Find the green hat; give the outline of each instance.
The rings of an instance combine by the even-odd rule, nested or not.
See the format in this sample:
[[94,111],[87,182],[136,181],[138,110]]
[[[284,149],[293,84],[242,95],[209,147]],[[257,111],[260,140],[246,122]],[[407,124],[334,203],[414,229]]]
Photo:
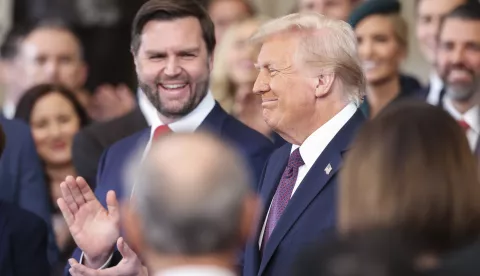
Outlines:
[[381,14],[387,15],[388,14],[397,14],[401,12],[401,5],[398,1],[394,0],[369,0],[362,4],[352,12],[350,16],[348,21],[354,30],[358,23],[362,21],[365,18],[372,15]]

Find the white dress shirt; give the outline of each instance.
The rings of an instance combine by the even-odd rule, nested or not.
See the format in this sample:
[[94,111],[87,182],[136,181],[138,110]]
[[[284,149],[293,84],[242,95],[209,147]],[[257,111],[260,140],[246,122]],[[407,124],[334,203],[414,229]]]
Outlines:
[[467,130],[466,134],[470,147],[473,153],[475,151],[480,133],[480,109],[478,105],[473,107],[463,114],[456,110],[452,103],[450,98],[447,97],[443,100],[444,108],[455,120],[459,121],[463,120],[471,127]]
[[443,82],[439,76],[436,72],[432,72],[430,75],[430,81],[429,86],[430,84],[430,89],[427,98],[427,103],[429,103],[432,105],[436,105],[439,103],[440,99],[441,90],[443,89]]
[[2,111],[5,118],[9,119],[13,119],[15,115],[16,110],[16,106],[13,102],[9,101],[5,101],[3,105]]
[[236,274],[231,271],[221,267],[213,266],[206,266],[208,265],[202,266],[199,265],[195,266],[182,266],[176,267],[160,272],[155,273],[154,276],[235,276]]
[[[201,124],[213,109],[215,105],[215,101],[211,92],[209,90],[206,95],[195,109],[191,112],[182,118],[168,125],[170,129],[174,132],[194,132]],[[161,121],[155,111],[155,117],[152,117],[150,107],[144,103],[145,112],[144,115],[145,117],[150,116],[151,121],[150,134],[148,142],[146,147],[143,153],[143,159],[148,152],[151,146],[152,140],[155,130],[158,126],[165,125]],[[111,260],[113,253],[109,258],[107,262],[99,269],[103,269],[107,267]],[[82,252],[79,263],[83,264],[83,259],[84,253]],[[133,194],[135,188],[135,184],[132,189],[131,194]],[[139,100],[142,98],[139,94]],[[144,92],[138,91],[142,94]],[[154,106],[150,104],[151,108]],[[145,95],[145,99],[148,100]]]
[[[314,132],[304,141],[302,145],[292,145],[291,153],[299,147],[300,154],[305,164],[299,167],[297,178],[291,196],[292,197],[311,168],[324,150],[340,130],[351,118],[357,110],[357,105],[350,103],[331,119]],[[259,238],[259,247],[261,247],[263,236],[271,205],[271,203]]]

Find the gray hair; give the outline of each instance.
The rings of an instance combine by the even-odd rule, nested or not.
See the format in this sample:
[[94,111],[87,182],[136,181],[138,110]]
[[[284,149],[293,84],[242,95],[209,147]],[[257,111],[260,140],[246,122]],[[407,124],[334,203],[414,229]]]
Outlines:
[[237,246],[241,238],[241,226],[245,199],[251,192],[251,178],[246,163],[233,148],[212,135],[203,133],[187,134],[180,134],[176,133],[162,138],[155,143],[143,161],[140,155],[133,159],[128,166],[127,172],[126,191],[132,191],[132,184],[136,186],[132,198],[134,208],[140,217],[145,241],[156,253],[194,256],[223,252],[233,249]]
[[358,104],[364,96],[366,84],[365,78],[357,50],[357,41],[355,33],[349,24],[343,21],[332,19],[314,12],[302,12],[288,15],[271,21],[263,25],[251,39],[255,42],[261,42],[276,34],[292,31],[308,31],[302,38],[297,52],[295,56],[297,60],[302,61],[310,68],[317,70],[325,70],[336,74],[340,80],[349,99],[349,100]]

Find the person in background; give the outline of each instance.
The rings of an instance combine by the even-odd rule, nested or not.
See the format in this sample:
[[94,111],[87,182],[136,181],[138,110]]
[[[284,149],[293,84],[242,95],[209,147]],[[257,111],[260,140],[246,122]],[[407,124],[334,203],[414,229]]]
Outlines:
[[313,11],[334,19],[340,20],[347,21],[351,13],[359,3],[363,2],[365,0],[297,0],[297,10],[301,12],[309,11]]
[[[237,255],[251,234],[251,230],[256,222],[260,206],[260,202],[250,184],[251,179],[247,165],[237,151],[216,136],[204,133],[178,134],[168,135],[155,142],[144,160],[142,150],[130,161],[127,170],[126,190],[132,189],[132,184],[136,183],[136,189],[131,201],[123,206],[123,221],[126,231],[126,239],[142,258],[152,275],[185,275],[233,276],[237,274],[236,267]],[[71,276],[84,275],[94,275],[96,271],[79,264],[72,259],[73,264],[70,270]],[[183,164],[190,169],[188,174],[175,164]],[[64,205],[70,203],[71,199],[65,197],[59,201]],[[109,273],[113,268],[103,270],[104,275],[115,275]],[[94,197],[93,192],[89,194]]]
[[366,98],[361,108],[367,118],[373,118],[383,109],[388,106],[401,100],[416,98],[423,101],[424,97],[419,91],[422,85],[415,79],[401,74],[401,66],[408,54],[408,27],[406,22],[402,17],[400,13],[401,9],[401,4],[397,1],[370,0],[359,6],[351,15],[349,21],[357,35],[359,57],[360,57],[365,74],[367,83]]
[[38,154],[43,162],[44,168],[44,179],[46,180],[49,193],[50,210],[52,218],[57,244],[61,252],[64,262],[71,254],[73,249],[72,240],[69,230],[60,212],[55,203],[57,199],[61,197],[60,184],[67,175],[76,175],[71,156],[73,137],[81,128],[88,124],[89,120],[87,115],[82,106],[70,90],[61,86],[46,84],[33,87],[23,94],[25,95],[20,99],[16,113],[15,118],[25,120],[31,127],[33,136]]
[[27,27],[19,44],[18,54],[15,60],[17,76],[16,81],[22,85],[23,92],[38,84],[50,83],[64,86],[73,92],[93,119],[101,121],[107,120],[121,116],[131,111],[135,104],[133,96],[126,86],[121,86],[116,90],[108,89],[108,86],[102,87],[93,96],[84,87],[87,78],[88,70],[83,55],[83,47],[76,34],[63,22],[51,20],[45,20]]
[[436,270],[444,260],[456,252],[473,246],[478,248],[480,236],[480,189],[476,160],[469,150],[468,142],[461,128],[453,118],[444,110],[423,102],[404,102],[387,109],[374,119],[368,122],[360,131],[347,155],[344,167],[340,175],[338,225],[338,234],[345,236],[378,229],[397,231],[404,237],[419,245],[417,260],[423,271]]
[[18,49],[24,33],[23,29],[19,28],[13,28],[6,35],[0,47],[0,84],[2,88],[2,104],[0,112],[3,116],[11,120],[14,116],[16,105],[22,94],[24,92],[23,85],[19,80],[18,66],[16,66],[15,61],[18,54]]
[[[5,276],[28,276],[32,275],[45,276],[50,276],[50,266],[47,255],[48,233],[48,228],[46,223],[39,217],[33,213],[22,208],[17,205],[4,200],[0,198],[0,275]],[[0,123],[0,155],[1,157],[6,145],[6,137]]]
[[255,66],[256,59],[260,50],[260,46],[250,43],[249,38],[266,20],[259,18],[250,18],[231,26],[227,31],[215,51],[215,57],[211,78],[211,88],[213,95],[223,109],[234,116],[243,123],[270,138],[274,141],[277,146],[281,146],[285,141],[275,133],[271,129],[264,120],[262,114],[261,98],[251,92],[258,73],[258,71]]
[[437,69],[445,86],[445,97],[441,100],[440,104],[463,128],[468,139],[471,150],[480,158],[480,151],[479,141],[480,131],[480,3],[476,2],[459,6],[444,17],[439,34],[438,40]]
[[254,16],[256,12],[254,7],[250,0],[207,0],[206,8],[214,24],[215,28],[215,38],[217,43],[220,43],[228,27],[237,22],[250,17]]
[[426,87],[422,89],[421,93],[427,95],[426,101],[431,104],[436,105],[441,103],[443,83],[436,69],[437,38],[439,34],[440,25],[442,20],[445,15],[456,7],[470,0],[414,0],[416,21],[415,25],[416,31],[416,36],[419,43],[419,47],[421,52],[431,68],[430,72],[429,83]]

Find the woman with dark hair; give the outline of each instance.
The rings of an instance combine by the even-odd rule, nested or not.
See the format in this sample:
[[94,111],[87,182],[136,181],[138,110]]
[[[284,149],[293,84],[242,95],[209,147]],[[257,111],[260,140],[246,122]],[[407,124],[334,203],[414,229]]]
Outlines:
[[361,129],[349,153],[342,171],[339,192],[338,228],[341,234],[348,234],[375,229],[394,229],[415,240],[423,242],[423,252],[440,259],[457,250],[472,247],[480,239],[480,185],[477,172],[477,163],[470,151],[468,143],[463,131],[456,121],[446,112],[428,104],[419,102],[404,102],[387,108]]
[[29,89],[20,100],[16,110],[15,118],[22,119],[30,125],[38,153],[43,162],[45,175],[50,193],[52,215],[52,219],[56,235],[57,243],[61,251],[67,250],[71,240],[70,234],[64,220],[55,203],[57,198],[61,197],[60,184],[67,175],[76,175],[75,169],[72,163],[72,157],[71,153],[74,135],[89,122],[88,116],[80,103],[71,91],[63,87],[49,84],[42,84]]

